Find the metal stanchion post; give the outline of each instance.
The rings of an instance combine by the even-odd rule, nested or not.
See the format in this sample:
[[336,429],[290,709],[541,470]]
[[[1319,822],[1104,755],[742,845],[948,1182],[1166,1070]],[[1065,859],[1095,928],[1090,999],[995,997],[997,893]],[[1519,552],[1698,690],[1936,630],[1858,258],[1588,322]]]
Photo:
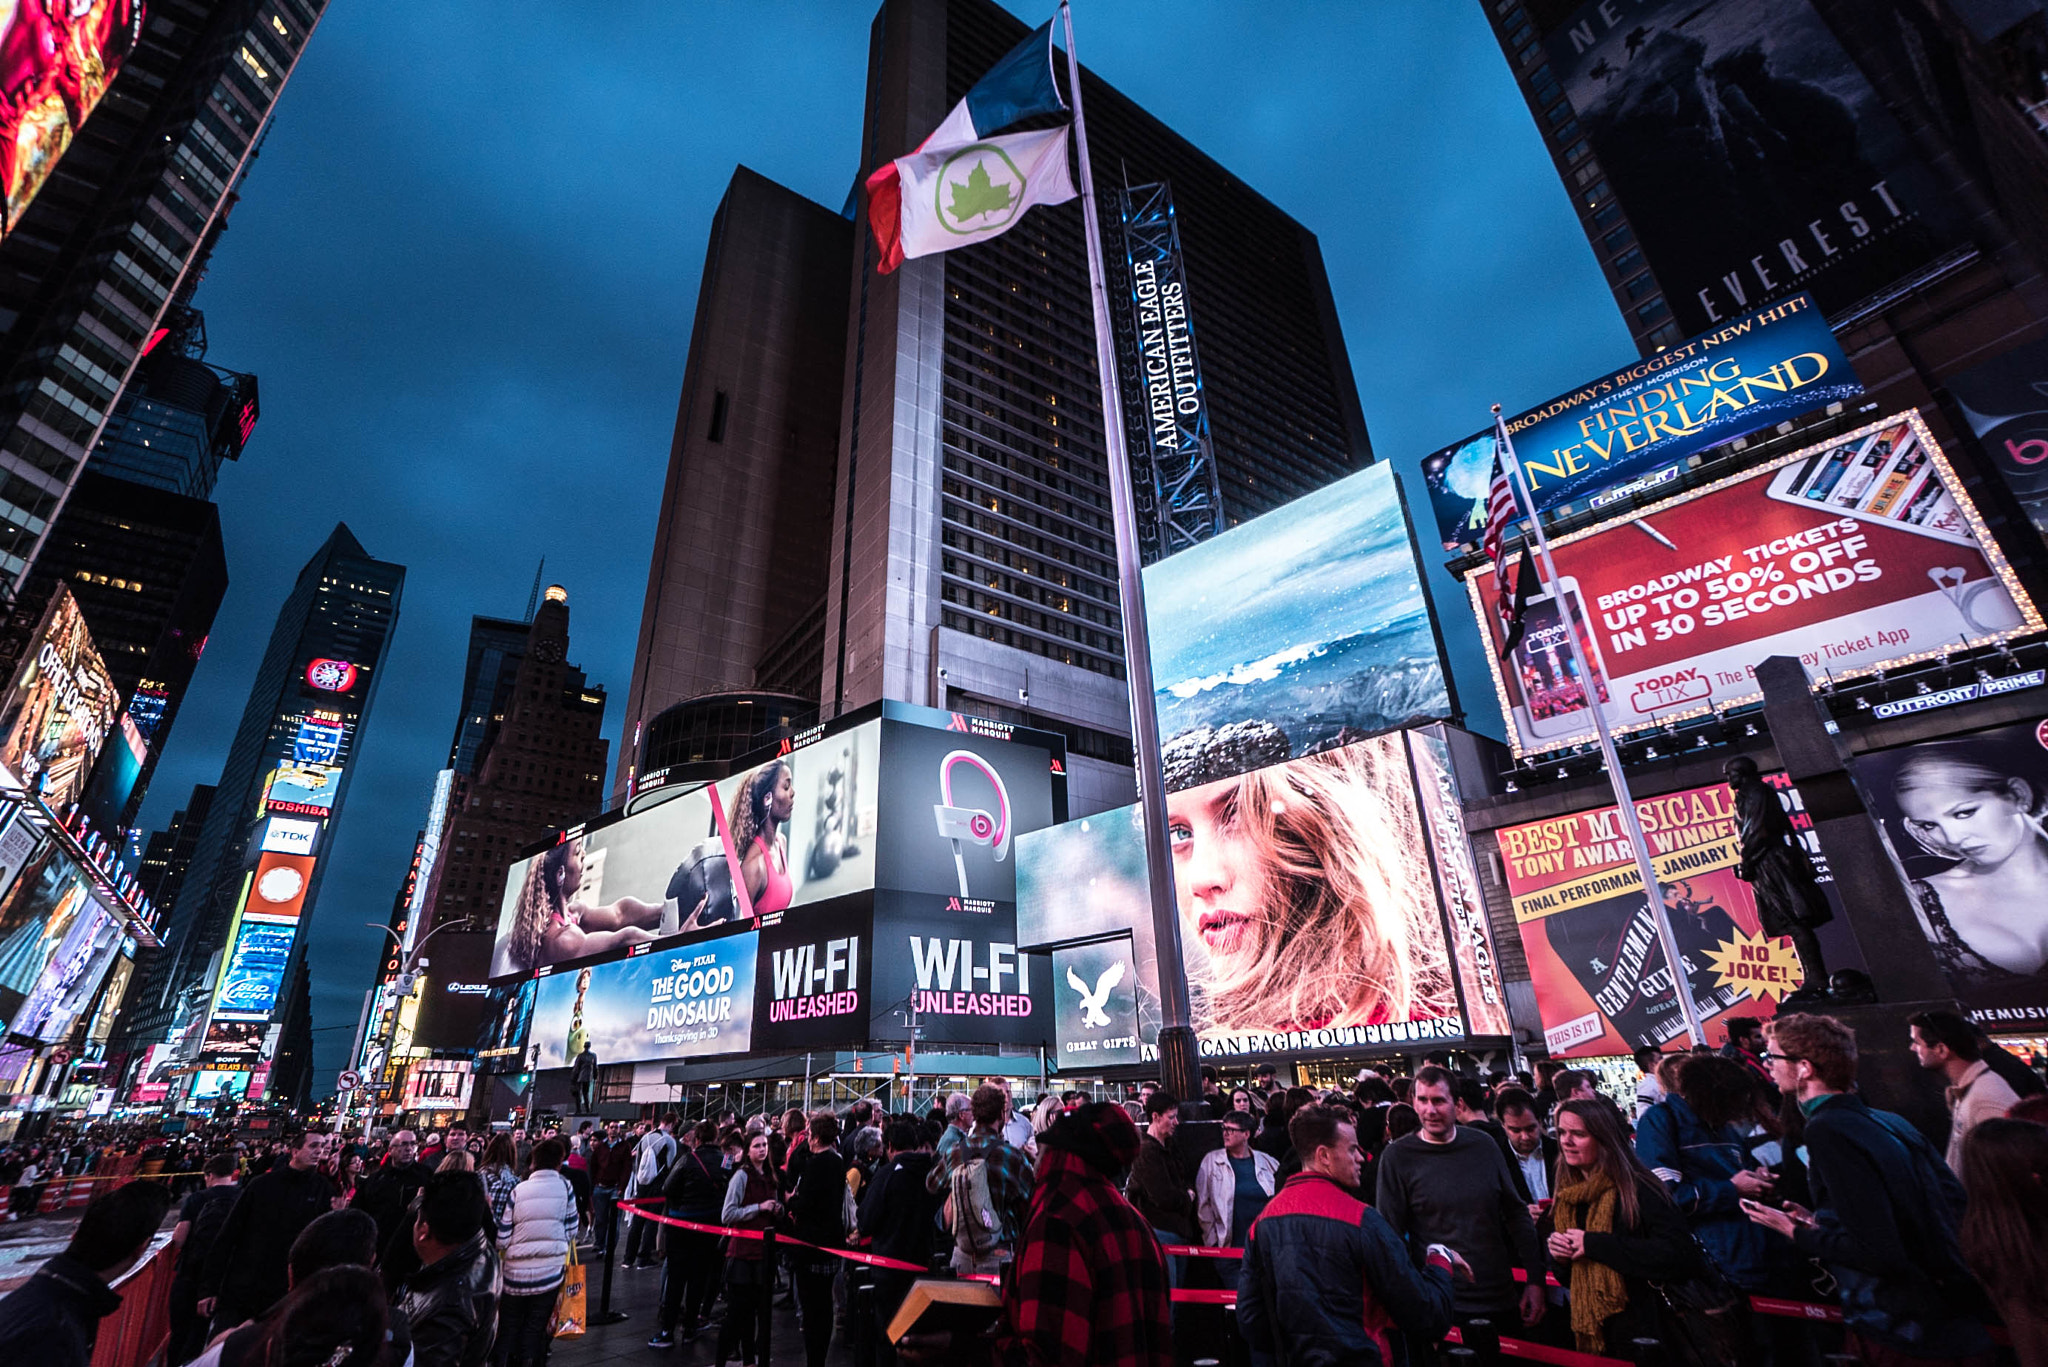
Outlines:
[[616,1202],[604,1243],[600,1306],[597,1313],[588,1316],[588,1324],[593,1327],[619,1323],[629,1318],[626,1312],[613,1310],[611,1305],[613,1270],[613,1256],[620,1222]]
[[772,1227],[763,1231],[764,1252],[763,1257],[764,1291],[760,1299],[757,1354],[756,1361],[764,1365],[771,1362],[772,1324],[775,1293],[776,1259],[776,1235]]

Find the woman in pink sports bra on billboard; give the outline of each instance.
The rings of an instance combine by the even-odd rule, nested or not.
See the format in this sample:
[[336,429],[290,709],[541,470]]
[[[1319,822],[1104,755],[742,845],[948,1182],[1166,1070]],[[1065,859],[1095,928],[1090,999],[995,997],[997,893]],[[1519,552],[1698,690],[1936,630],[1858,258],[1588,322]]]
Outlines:
[[784,828],[794,812],[793,772],[786,762],[777,760],[748,775],[734,795],[729,820],[734,849],[740,852],[743,881],[756,916],[786,910],[793,899],[794,885],[787,866],[787,844]]

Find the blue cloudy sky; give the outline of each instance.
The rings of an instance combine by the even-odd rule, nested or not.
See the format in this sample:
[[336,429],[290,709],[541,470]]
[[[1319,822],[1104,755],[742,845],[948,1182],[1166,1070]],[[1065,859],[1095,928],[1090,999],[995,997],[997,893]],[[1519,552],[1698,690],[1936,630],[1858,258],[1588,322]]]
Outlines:
[[[353,0],[332,5],[293,80],[200,292],[216,362],[260,373],[265,414],[242,462],[226,471],[219,491],[233,585],[144,812],[159,826],[195,783],[214,780],[275,613],[297,569],[339,518],[376,554],[409,565],[402,618],[312,926],[319,1059],[331,1071],[355,1022],[385,919],[454,725],[469,615],[522,612],[538,558],[571,591],[573,658],[611,690],[614,751],[709,220],[734,166],[743,163],[836,209],[855,177],[870,6],[862,3],[540,6]],[[1319,234],[1376,451],[1400,465],[1413,507],[1426,508],[1415,459],[1483,425],[1489,402],[1526,406],[1630,358],[1630,344],[1476,0],[1248,7],[1193,0],[1081,3],[1078,41],[1089,64]],[[1436,572],[1463,699],[1479,729],[1498,730],[1468,613]]]

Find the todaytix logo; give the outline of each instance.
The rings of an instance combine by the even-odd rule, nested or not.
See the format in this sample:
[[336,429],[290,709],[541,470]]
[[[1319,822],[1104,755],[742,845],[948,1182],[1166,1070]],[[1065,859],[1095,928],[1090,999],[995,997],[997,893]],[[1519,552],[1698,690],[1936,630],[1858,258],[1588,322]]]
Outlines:
[[996,908],[995,902],[988,900],[950,895],[945,898],[945,910],[951,912],[963,912],[987,915],[992,915]]
[[860,994],[857,990],[859,939],[851,936],[771,951],[771,1022],[779,1022],[847,1015],[860,1010]]

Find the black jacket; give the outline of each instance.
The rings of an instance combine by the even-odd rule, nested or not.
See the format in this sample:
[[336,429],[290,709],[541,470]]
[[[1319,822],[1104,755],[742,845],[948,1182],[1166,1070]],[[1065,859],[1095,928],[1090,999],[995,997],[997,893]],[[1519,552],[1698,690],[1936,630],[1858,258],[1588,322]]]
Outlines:
[[481,1230],[466,1243],[410,1277],[401,1287],[395,1302],[408,1322],[417,1367],[481,1367],[489,1358],[497,1316],[498,1263]]
[[[1555,1196],[1556,1172],[1559,1152],[1557,1139],[1547,1133],[1541,1136],[1540,1151],[1549,1188],[1548,1195]],[[1533,1204],[1536,1198],[1529,1188],[1521,1166],[1520,1156],[1515,1153],[1510,1142],[1506,1152],[1511,1180],[1525,1204]]]
[[231,1324],[262,1315],[289,1291],[288,1260],[292,1244],[308,1224],[331,1209],[338,1193],[330,1180],[316,1169],[297,1171],[287,1163],[250,1181],[240,1194],[208,1253],[200,1274],[199,1296],[220,1298],[216,1313],[219,1323]]
[[379,1251],[389,1246],[394,1233],[405,1220],[407,1209],[413,1197],[424,1185],[432,1170],[420,1161],[404,1165],[394,1164],[388,1159],[364,1173],[350,1205],[370,1214],[377,1224]]
[[916,1151],[897,1154],[881,1163],[865,1188],[859,1208],[858,1227],[861,1234],[872,1240],[872,1253],[925,1267],[930,1265],[933,1256],[936,1230],[935,1219],[946,1197],[926,1190],[926,1179],[936,1160],[930,1152]]
[[[1585,1234],[1585,1257],[1624,1273],[1627,1295],[1625,1307],[1605,1323],[1606,1352],[1626,1355],[1636,1337],[1663,1337],[1662,1300],[1650,1281],[1680,1281],[1700,1269],[1699,1249],[1684,1219],[1670,1199],[1661,1182],[1649,1177],[1637,1181],[1638,1219],[1632,1227],[1605,1233],[1589,1232]],[[1562,1284],[1570,1285],[1572,1263],[1554,1261],[1552,1269]],[[1543,1234],[1552,1232],[1551,1221],[1546,1217]]]
[[662,1188],[666,1214],[711,1224],[719,1222],[725,1188],[730,1176],[722,1169],[722,1152],[715,1144],[696,1147],[681,1145],[676,1157],[670,1165]]
[[80,1262],[62,1253],[51,1258],[25,1283],[0,1300],[0,1361],[49,1367],[88,1367],[99,1320],[119,1309],[123,1298]]
[[1132,1169],[1127,1192],[1130,1202],[1154,1229],[1172,1237],[1170,1241],[1186,1244],[1199,1243],[1192,1183],[1178,1155],[1148,1132],[1143,1134],[1139,1151]]
[[175,1271],[175,1280],[188,1286],[197,1286],[206,1261],[238,1199],[241,1191],[236,1186],[225,1185],[216,1187],[203,1187],[188,1196],[181,1211],[181,1220],[190,1223]]
[[845,1235],[843,1220],[847,1164],[834,1148],[810,1153],[802,1162],[800,1175],[787,1203],[796,1238],[827,1248],[843,1246]]

